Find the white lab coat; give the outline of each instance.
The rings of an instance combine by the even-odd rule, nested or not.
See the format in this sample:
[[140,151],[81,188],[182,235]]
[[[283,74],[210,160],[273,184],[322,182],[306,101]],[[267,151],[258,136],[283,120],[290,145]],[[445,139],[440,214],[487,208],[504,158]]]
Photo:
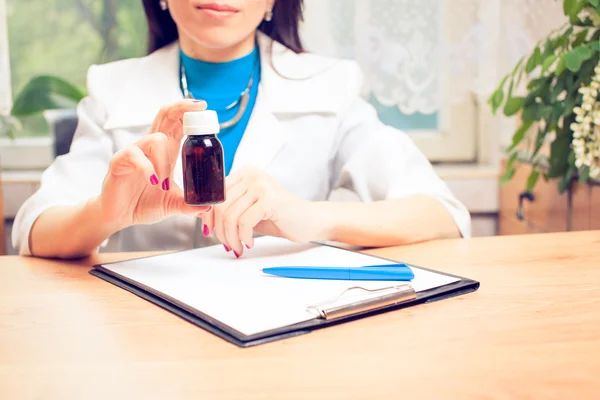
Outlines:
[[[443,203],[452,215],[463,237],[470,237],[470,216],[466,208],[455,198],[424,156],[405,133],[382,124],[379,120],[373,107],[359,96],[363,77],[356,62],[334,59],[307,53],[296,54],[259,33],[258,42],[261,53],[262,73],[256,104],[234,159],[232,171],[251,164],[263,169],[297,196],[311,200],[325,200],[342,190],[365,202],[399,198],[417,194],[431,195]],[[22,255],[30,255],[28,236],[33,223],[41,213],[52,206],[79,204],[99,193],[112,155],[117,151],[146,135],[159,108],[182,98],[179,77],[179,45],[175,43],[144,57],[90,67],[87,78],[88,95],[78,106],[79,123],[69,153],[56,159],[43,174],[39,190],[26,201],[17,214],[13,227],[13,243]],[[215,238],[205,239],[200,232],[196,217],[176,216],[154,225],[135,226],[122,231],[110,239],[111,249],[123,251],[183,249],[215,242]],[[175,182],[182,187],[181,158],[175,169]]]

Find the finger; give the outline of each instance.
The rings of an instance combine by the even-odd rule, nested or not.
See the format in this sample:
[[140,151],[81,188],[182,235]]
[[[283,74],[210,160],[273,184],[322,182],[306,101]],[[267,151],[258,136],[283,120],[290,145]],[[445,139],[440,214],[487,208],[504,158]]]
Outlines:
[[224,228],[222,223],[223,209],[222,204],[214,207],[213,206],[214,232],[218,240],[223,244],[226,251],[231,251],[231,247],[229,247],[226,237],[224,233]]
[[207,211],[206,213],[202,214],[203,230],[203,235],[206,237],[210,236],[214,229],[214,211],[211,207],[211,210]]
[[110,163],[109,168],[110,173],[115,176],[122,176],[137,172],[145,177],[148,181],[148,183],[154,186],[158,184],[159,180],[153,163],[150,161],[139,147],[132,145],[115,153]]
[[251,249],[254,245],[254,237],[253,235],[254,229],[261,221],[266,219],[266,211],[265,202],[259,200],[252,205],[239,217],[238,222],[239,236],[241,241],[245,244],[248,249]]
[[156,172],[158,173],[158,177],[161,182],[161,186],[163,190],[168,191],[170,188],[171,162],[169,154],[168,143],[168,138],[164,133],[156,132],[145,137],[136,143],[138,147],[142,150],[145,155],[152,163]]
[[206,110],[207,104],[205,101],[199,100],[193,100],[185,99],[170,105],[162,107],[155,118],[151,127],[150,133],[159,132],[164,132],[169,136],[180,142],[183,136],[183,132],[181,128],[183,123],[183,114],[187,112],[198,111],[202,111]]
[[244,180],[244,176],[245,176],[243,171],[234,171],[236,172],[231,172],[226,178],[226,190],[229,190],[235,186],[243,182]]
[[206,109],[207,105],[205,101],[199,100],[192,100],[186,99],[162,108],[157,115],[150,130],[150,134],[157,132],[164,132],[169,139],[168,152],[171,163],[170,177],[172,176],[175,166],[175,162],[178,158],[183,136],[183,115],[185,112],[198,111],[202,111]]
[[182,190],[176,186],[168,194],[165,198],[163,206],[165,207],[164,214],[167,216],[179,215],[180,214],[194,216],[198,216],[204,214],[212,208],[209,206],[196,206],[190,205],[185,202]]
[[225,235],[230,246],[233,249],[237,256],[241,256],[243,253],[243,246],[240,238],[239,229],[239,221],[241,216],[252,206],[256,203],[259,197],[256,193],[257,192],[249,191],[248,192],[228,208],[225,212],[223,218],[223,223]]
[[218,238],[225,246],[226,250],[236,249],[236,255],[240,255],[239,246],[229,242],[225,233],[224,219],[223,217],[228,209],[233,204],[245,194],[247,190],[247,186],[243,185],[237,185],[227,191],[227,198],[225,202],[215,207],[213,226],[214,231]]

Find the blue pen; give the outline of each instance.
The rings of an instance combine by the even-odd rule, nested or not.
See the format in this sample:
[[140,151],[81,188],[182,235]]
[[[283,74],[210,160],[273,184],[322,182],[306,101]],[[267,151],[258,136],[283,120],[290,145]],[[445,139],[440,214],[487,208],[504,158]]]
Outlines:
[[414,278],[414,274],[410,267],[405,264],[389,264],[385,265],[377,265],[348,268],[330,267],[308,266],[286,266],[263,268],[262,272],[273,275],[290,278],[317,279],[348,280],[391,281],[410,281]]

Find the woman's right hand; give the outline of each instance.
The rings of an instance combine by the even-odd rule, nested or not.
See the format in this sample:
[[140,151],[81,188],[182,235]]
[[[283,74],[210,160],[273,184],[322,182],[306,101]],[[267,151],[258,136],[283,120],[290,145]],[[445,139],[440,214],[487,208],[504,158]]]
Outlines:
[[183,137],[182,121],[184,113],[190,111],[201,111],[206,109],[206,103],[202,101],[182,100],[172,105],[163,107],[157,115],[147,136],[135,143],[115,153],[110,162],[109,169],[104,181],[99,201],[103,219],[108,225],[120,230],[132,225],[157,223],[170,216],[179,214],[198,215],[210,209],[210,207],[189,206],[184,202],[183,191],[173,181],[174,168],[179,155],[181,141]]

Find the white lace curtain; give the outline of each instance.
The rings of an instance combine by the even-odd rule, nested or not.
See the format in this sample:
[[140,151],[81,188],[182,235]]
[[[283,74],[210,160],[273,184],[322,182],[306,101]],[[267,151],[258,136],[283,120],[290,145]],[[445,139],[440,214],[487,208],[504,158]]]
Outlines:
[[305,21],[302,32],[304,43],[309,50],[338,57],[356,59],[365,73],[365,95],[373,94],[378,101],[387,106],[396,106],[404,114],[422,113],[431,115],[446,104],[463,101],[471,95],[487,96],[494,90],[502,76],[512,69],[520,57],[530,52],[536,42],[563,23],[562,0],[305,0]]

